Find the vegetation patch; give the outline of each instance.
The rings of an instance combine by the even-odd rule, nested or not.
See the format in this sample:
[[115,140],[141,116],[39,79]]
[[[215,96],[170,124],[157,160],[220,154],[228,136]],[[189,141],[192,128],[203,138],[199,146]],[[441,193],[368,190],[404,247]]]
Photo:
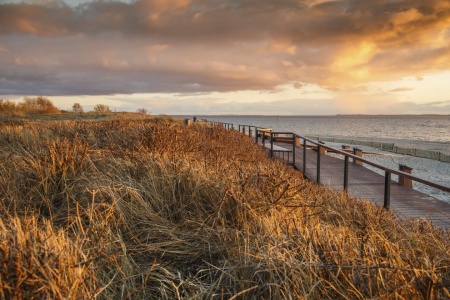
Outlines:
[[450,249],[448,232],[436,228],[425,222],[398,220],[394,214],[365,201],[349,199],[347,195],[318,186],[302,178],[299,173],[278,161],[267,158],[264,151],[239,132],[196,124],[188,127],[168,117],[137,120],[120,119],[100,122],[68,121],[13,124],[0,126],[0,278],[0,298],[117,299],[425,299],[450,297]]

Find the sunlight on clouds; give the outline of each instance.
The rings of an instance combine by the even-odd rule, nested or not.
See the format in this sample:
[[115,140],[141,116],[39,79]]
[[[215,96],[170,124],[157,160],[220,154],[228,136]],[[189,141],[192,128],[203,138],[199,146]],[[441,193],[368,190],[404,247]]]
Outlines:
[[258,47],[259,48],[255,51],[260,55],[265,55],[284,54],[288,54],[292,56],[296,55],[297,53],[298,48],[292,41],[288,40],[276,40],[274,41],[268,41],[262,45]]
[[[371,58],[376,54],[377,47],[374,43],[365,41],[357,45],[350,45],[338,53],[336,58],[331,67],[334,72],[343,72],[352,71],[353,68],[361,67],[370,62]],[[361,76],[365,76],[366,73],[355,73],[356,79],[360,79]]]
[[173,0],[169,1],[165,0],[154,0],[150,1],[137,1],[137,5],[140,11],[148,11],[149,13],[147,19],[150,23],[164,22],[162,16],[181,10],[189,6],[192,0]]
[[254,103],[262,104],[260,108],[281,110],[276,103],[283,103],[301,111],[310,106],[313,112],[346,111],[357,113],[392,112],[395,108],[401,112],[408,111],[408,105],[424,105],[447,108],[446,102],[450,97],[449,81],[450,57],[450,2],[446,0],[423,1],[419,0],[381,1],[374,0],[242,1],[154,0],[64,0],[68,7],[58,0],[26,0],[39,5],[20,4],[19,0],[7,0],[18,5],[3,5],[6,1],[0,0],[0,95],[31,95],[35,94],[62,95],[112,95],[86,97],[83,101],[111,101],[112,105],[133,110],[139,102],[150,103],[152,98],[161,110],[177,111],[177,100],[187,109],[199,108],[224,111],[247,109]]
[[413,78],[406,78],[402,81],[409,82],[411,87],[414,88],[407,95],[410,100],[419,103],[429,103],[439,101],[450,101],[450,71],[440,73],[425,75],[422,80],[418,81]]
[[[145,94],[120,94],[108,96],[86,96],[56,97],[51,98],[58,107],[70,110],[73,103],[79,102],[89,110],[96,104],[108,104],[113,109],[131,111],[135,111],[139,108],[144,107],[155,114],[208,114],[221,114],[225,113],[250,114],[331,114],[335,113],[352,114],[438,113],[443,109],[448,109],[450,100],[437,96],[441,93],[449,95],[450,89],[442,90],[442,82],[450,81],[450,72],[440,74],[428,75],[421,78],[407,77],[400,81],[386,83],[380,82],[374,82],[367,86],[361,87],[350,92],[335,92],[324,89],[317,85],[305,84],[284,85],[279,87],[276,92],[246,91],[176,94],[159,93]],[[436,89],[436,93],[431,93],[431,89]],[[430,81],[434,83],[434,87],[429,85]]]
[[29,33],[36,33],[37,31],[36,25],[32,23],[25,19],[21,19],[16,21],[16,25],[18,29],[24,32]]
[[222,72],[226,71],[233,72],[246,72],[248,71],[248,67],[244,65],[241,64],[237,65],[232,64],[232,63],[220,61],[213,61],[209,63],[209,68],[213,71]]
[[396,26],[402,25],[416,21],[417,21],[423,18],[423,14],[422,14],[415,8],[414,8],[409,9],[409,10],[393,14],[391,17],[391,22]]
[[[450,47],[450,29],[446,29],[448,28],[444,29],[440,29],[440,30],[435,33],[437,34],[432,35],[433,37],[430,36],[430,40],[432,37],[432,43],[430,43],[434,48],[449,47]],[[450,16],[449,18],[449,24],[450,22]]]
[[337,95],[335,99],[335,100],[341,108],[343,108],[346,113],[351,114],[361,114],[374,113],[369,111],[368,110],[367,103],[367,99],[362,101],[361,96],[362,95],[354,94],[350,94],[348,93],[344,95]]
[[289,61],[283,60],[282,63],[283,66],[288,67],[294,67],[294,63],[291,61]]
[[327,3],[333,1],[331,0],[332,1],[328,0],[310,0],[309,2],[308,0],[308,4],[310,7],[323,3]]
[[447,113],[444,111],[434,110],[439,107],[448,108],[450,97],[450,85],[447,84],[450,82],[450,71],[440,73],[426,75],[419,77],[409,76],[397,81],[380,82],[370,82],[366,91],[349,93],[342,96],[345,100],[340,99],[343,105],[347,105],[354,108],[359,98],[360,104],[369,107],[365,101],[369,99],[378,99],[380,107],[371,109],[365,113],[386,113],[398,111],[396,113]]

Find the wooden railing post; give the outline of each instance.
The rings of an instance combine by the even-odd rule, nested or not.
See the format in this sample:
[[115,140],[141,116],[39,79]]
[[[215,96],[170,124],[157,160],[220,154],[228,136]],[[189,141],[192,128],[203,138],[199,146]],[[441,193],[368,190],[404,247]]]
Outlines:
[[[363,152],[362,150],[358,148],[354,148],[353,150],[353,154],[362,158],[363,156]],[[353,161],[356,165],[360,165],[362,166],[363,164],[364,163],[356,159],[353,159]]]
[[[407,188],[412,188],[413,186],[413,181],[410,179],[400,175],[399,174],[398,184]],[[411,167],[401,164],[399,164],[399,170],[406,173],[411,174],[412,174],[413,167],[412,169]]]
[[[327,153],[327,149],[324,147],[322,147],[318,146],[318,153],[319,151],[321,155],[325,155]],[[317,141],[321,144],[325,144],[325,142],[321,141]]]

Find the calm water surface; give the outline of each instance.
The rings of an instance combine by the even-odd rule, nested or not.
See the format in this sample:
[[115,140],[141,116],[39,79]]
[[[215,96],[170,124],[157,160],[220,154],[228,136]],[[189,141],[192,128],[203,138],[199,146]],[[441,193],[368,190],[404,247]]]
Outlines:
[[353,115],[351,116],[197,116],[200,118],[206,118],[212,121],[218,121],[235,124],[236,129],[238,124],[245,125],[253,125],[263,127],[269,127],[276,131],[285,131],[294,132],[300,135],[352,139],[371,140],[388,142],[393,143],[398,146],[443,152],[444,153],[450,154],[450,116],[357,116]]

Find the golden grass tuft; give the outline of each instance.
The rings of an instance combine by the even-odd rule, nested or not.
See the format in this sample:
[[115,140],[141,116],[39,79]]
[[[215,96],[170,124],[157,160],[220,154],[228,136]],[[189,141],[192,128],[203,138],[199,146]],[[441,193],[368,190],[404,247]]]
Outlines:
[[366,202],[349,199],[346,195],[318,186],[301,178],[297,172],[277,161],[268,159],[260,148],[238,132],[198,125],[187,127],[175,121],[156,119],[135,120],[119,120],[100,122],[83,122],[71,121],[1,126],[0,134],[0,298],[117,299],[435,299],[450,298],[450,252],[448,232],[413,220],[400,222],[393,213]]

